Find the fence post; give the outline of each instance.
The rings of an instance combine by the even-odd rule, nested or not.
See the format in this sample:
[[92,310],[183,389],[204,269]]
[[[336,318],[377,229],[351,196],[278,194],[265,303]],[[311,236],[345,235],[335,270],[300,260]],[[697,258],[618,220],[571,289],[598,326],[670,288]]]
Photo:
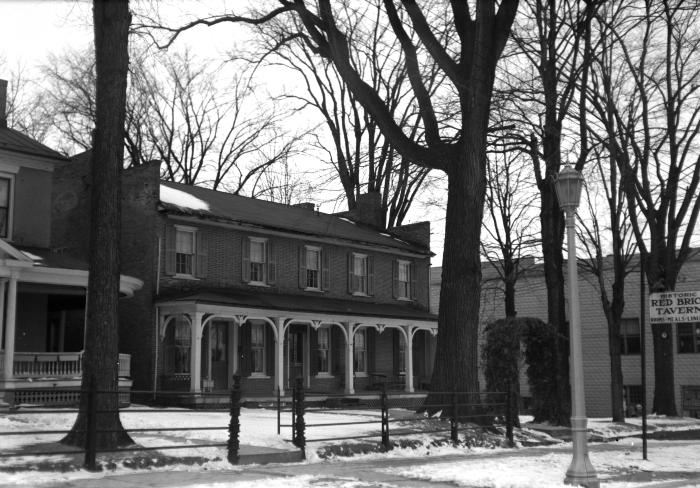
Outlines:
[[232,464],[238,464],[239,460],[239,452],[240,444],[239,440],[240,426],[240,406],[241,394],[240,375],[234,375],[233,378],[234,383],[230,396],[230,410],[229,437],[227,445],[228,449],[228,454],[227,459]]
[[451,440],[454,444],[458,444],[458,414],[457,393],[453,391],[452,398],[452,407],[451,412],[452,414],[450,419],[451,425]]
[[86,428],[85,451],[85,466],[88,471],[97,471],[96,460],[97,429],[96,412],[97,406],[96,397],[97,393],[94,378],[91,378],[88,385],[87,397]]
[[389,420],[388,403],[388,399],[386,391],[386,385],[385,383],[382,384],[381,403],[381,438],[383,447],[387,451],[391,449],[389,434]]
[[295,426],[296,428],[296,440],[295,445],[300,448],[302,456],[305,460],[305,446],[306,442],[305,435],[304,406],[303,378],[296,378],[297,402],[297,409]]
[[506,436],[510,447],[514,447],[513,434],[514,418],[512,401],[513,403],[513,397],[512,386],[509,385],[508,390],[506,394]]

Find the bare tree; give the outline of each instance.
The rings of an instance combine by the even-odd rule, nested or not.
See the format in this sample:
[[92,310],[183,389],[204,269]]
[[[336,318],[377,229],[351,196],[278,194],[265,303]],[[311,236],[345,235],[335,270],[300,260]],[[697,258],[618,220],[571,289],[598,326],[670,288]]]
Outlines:
[[[527,0],[518,24],[514,29],[515,48],[501,71],[502,92],[498,95],[509,98],[511,115],[507,122],[516,125],[511,137],[531,160],[540,197],[540,222],[545,281],[547,288],[548,322],[556,327],[559,333],[556,372],[557,409],[552,410],[552,422],[563,425],[569,425],[570,403],[568,344],[568,323],[565,316],[565,307],[562,247],[564,232],[564,219],[556,197],[553,182],[561,167],[563,150],[570,150],[577,170],[582,170],[589,149],[585,127],[586,100],[578,99],[578,122],[572,118],[577,99],[585,89],[591,57],[591,20],[597,6],[597,1],[561,0]],[[566,129],[570,130],[568,139]]]
[[[688,257],[700,210],[700,200],[697,195],[700,181],[700,157],[696,148],[700,125],[700,35],[696,27],[700,16],[695,5],[678,0],[640,1],[611,2],[603,22],[609,33],[608,63],[599,62],[599,69],[612,81],[607,89],[599,90],[600,112],[604,113],[607,121],[610,150],[615,156],[628,206],[629,220],[643,261],[650,290],[656,291],[674,290],[680,269]],[[653,324],[655,383],[653,411],[660,414],[676,415],[672,330],[671,324]]]
[[[170,44],[185,30],[200,25],[213,25],[225,22],[265,23],[279,16],[292,15],[304,25],[294,36],[303,38],[313,52],[332,62],[348,89],[377,124],[383,135],[404,158],[416,164],[445,172],[448,179],[448,192],[439,315],[440,328],[431,387],[436,391],[478,391],[478,346],[480,278],[480,235],[485,194],[487,131],[496,65],[506,44],[518,5],[518,0],[477,0],[472,11],[470,3],[456,0],[448,6],[437,2],[433,11],[426,11],[413,0],[401,0],[401,16],[394,0],[384,0],[380,21],[388,23],[401,48],[405,67],[421,120],[422,141],[416,141],[406,134],[382,96],[353,64],[355,46],[347,40],[350,26],[346,23],[342,8],[328,0],[320,0],[311,8],[302,0],[279,0],[277,8],[251,16],[225,15],[194,21],[184,26],[168,30],[173,33],[166,44]],[[426,74],[417,61],[423,56],[431,57],[451,86],[449,102],[459,107],[458,123],[443,123],[436,108],[448,103],[444,96],[431,96],[426,83]],[[428,19],[442,18],[445,22],[435,24],[450,29],[455,35],[448,44],[441,43]]]
[[[263,42],[262,50],[273,55],[268,57],[273,64],[292,70],[301,80],[306,91],[287,93],[283,97],[298,102],[301,108],[312,109],[321,116],[328,135],[317,136],[316,146],[327,158],[327,163],[342,185],[349,210],[356,208],[358,195],[364,191],[380,193],[385,227],[400,226],[429,171],[400,156],[389,140],[383,136],[376,122],[346,85],[333,63],[316,54],[303,39],[293,36],[302,27],[297,19],[285,18],[258,27],[257,31]],[[415,139],[420,139],[418,110],[412,97],[401,49],[388,24],[377,20],[381,12],[381,0],[374,0],[359,7],[341,4],[348,28],[348,42],[353,45],[352,64],[358,72],[384,100],[394,119]],[[437,86],[436,77],[440,71],[434,70],[426,81],[429,92],[433,95]],[[278,39],[292,39],[282,45]],[[328,148],[328,140],[332,141],[332,148]]]
[[[81,387],[83,391],[95,389],[96,424],[100,426],[96,441],[96,448],[111,448],[133,442],[122,426],[119,417],[118,358],[118,311],[120,272],[119,251],[121,211],[121,174],[124,150],[123,139],[125,119],[128,60],[128,30],[131,17],[127,1],[97,0],[93,3],[96,64],[96,117],[94,146],[91,162],[91,221],[88,288],[85,349]],[[79,401],[81,407],[74,426],[62,442],[83,447],[86,443],[88,398],[84,393]]]

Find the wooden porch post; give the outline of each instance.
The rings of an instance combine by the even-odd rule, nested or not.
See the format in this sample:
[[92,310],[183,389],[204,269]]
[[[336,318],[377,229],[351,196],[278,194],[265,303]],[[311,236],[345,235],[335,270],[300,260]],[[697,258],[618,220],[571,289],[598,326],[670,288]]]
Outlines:
[[405,330],[407,339],[406,350],[406,379],[405,392],[414,392],[413,375],[413,354],[412,350],[413,336],[413,326],[406,326]]
[[345,371],[345,394],[354,394],[354,363],[353,365],[354,357],[353,351],[354,343],[355,324],[348,322],[344,324],[347,332]]
[[284,396],[285,392],[284,387],[284,340],[285,318],[279,317],[274,318],[276,330],[275,345],[275,375],[274,382],[279,392],[280,396]]
[[201,389],[201,359],[202,319],[204,314],[201,312],[195,312],[191,318],[191,347],[190,388],[192,392],[199,392]]
[[15,346],[15,329],[17,293],[17,276],[13,273],[9,279],[9,283],[7,289],[7,307],[5,319],[5,343],[4,366],[3,376],[4,380],[10,380],[13,376],[13,369]]

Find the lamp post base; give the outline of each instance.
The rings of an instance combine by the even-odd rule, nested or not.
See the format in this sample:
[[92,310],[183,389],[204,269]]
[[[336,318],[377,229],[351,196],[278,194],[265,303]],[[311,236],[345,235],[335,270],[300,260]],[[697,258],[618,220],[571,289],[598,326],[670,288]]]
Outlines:
[[571,424],[573,451],[573,459],[567,471],[564,482],[569,485],[582,486],[589,488],[599,488],[600,483],[595,470],[589,458],[587,442],[587,419],[584,417],[571,417]]

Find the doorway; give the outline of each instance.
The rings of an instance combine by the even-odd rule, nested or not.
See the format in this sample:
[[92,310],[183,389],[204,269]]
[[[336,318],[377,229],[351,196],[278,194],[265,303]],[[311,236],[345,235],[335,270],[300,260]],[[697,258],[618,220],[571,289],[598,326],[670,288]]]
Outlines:
[[202,338],[203,352],[202,357],[203,361],[202,370],[203,383],[207,389],[220,390],[225,390],[229,388],[228,379],[228,361],[229,327],[228,322],[222,321],[212,321],[207,325]]

